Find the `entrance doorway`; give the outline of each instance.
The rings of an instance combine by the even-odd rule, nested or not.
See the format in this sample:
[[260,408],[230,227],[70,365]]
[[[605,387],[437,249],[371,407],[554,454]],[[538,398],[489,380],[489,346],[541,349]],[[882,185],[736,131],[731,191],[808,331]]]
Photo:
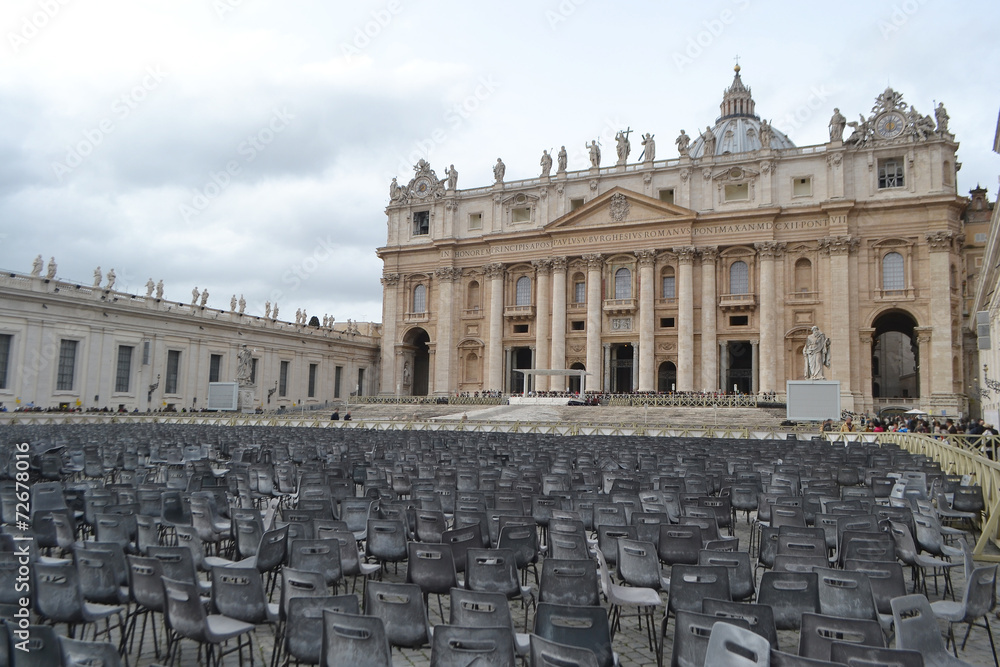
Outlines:
[[[579,394],[581,391],[581,377],[576,375],[568,377],[568,392]],[[575,362],[570,367],[571,370],[585,370],[585,365],[579,362]]]
[[[408,395],[417,396],[424,396],[428,395],[429,379],[429,335],[423,328],[416,328],[407,333],[404,339],[404,344],[408,346],[407,355],[412,358],[412,375],[409,379],[405,370],[406,359],[404,363],[403,383],[408,379],[410,383]],[[406,389],[404,385],[402,393],[407,394]]]
[[919,372],[919,351],[914,333],[917,323],[908,313],[901,311],[888,311],[877,318],[872,325],[875,330],[871,350],[872,386],[872,396],[876,398],[895,399],[911,399],[918,398],[920,389]]
[[610,392],[615,393],[631,393],[633,389],[634,348],[630,343],[624,344],[615,344],[611,346]]
[[[524,393],[526,390],[526,376],[522,373],[513,372],[513,369],[532,369],[532,350],[527,347],[512,348],[512,371],[509,380],[510,393]],[[527,387],[527,391],[533,390],[533,380],[528,382]]]
[[673,362],[667,361],[660,364],[657,377],[657,391],[660,393],[669,393],[675,391],[676,385],[676,366]]
[[727,393],[733,392],[747,394],[752,393],[753,379],[753,368],[752,349],[749,341],[729,341],[727,345],[728,359],[726,384],[724,388]]

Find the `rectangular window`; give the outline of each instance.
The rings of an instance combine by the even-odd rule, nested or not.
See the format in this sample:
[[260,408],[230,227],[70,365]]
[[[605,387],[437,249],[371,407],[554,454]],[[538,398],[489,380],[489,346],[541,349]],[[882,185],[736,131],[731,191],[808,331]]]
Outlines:
[[667,299],[672,299],[676,298],[676,281],[675,276],[663,276],[662,292],[663,294],[662,298]]
[[429,211],[418,211],[413,213],[413,235],[425,235],[429,234]]
[[216,354],[212,354],[210,357],[209,382],[220,382],[222,355]]
[[131,365],[134,347],[130,346],[119,346],[117,363],[115,391],[121,393],[127,393],[130,389],[130,385]]
[[575,198],[570,200],[570,211],[575,210],[583,206],[585,202],[585,198]]
[[142,365],[149,365],[150,361],[151,343],[147,340],[143,341],[142,356]]
[[57,382],[56,389],[60,391],[70,391],[73,389],[74,381],[76,356],[78,341],[72,340],[62,340],[60,346],[60,353],[57,374]]
[[164,393],[169,394],[176,394],[178,390],[179,371],[181,351],[175,350],[169,350],[167,358],[166,375]]
[[801,177],[793,179],[793,197],[807,197],[812,195],[811,181],[811,177]]
[[513,223],[518,223],[529,222],[531,219],[531,211],[530,207],[519,207],[511,209],[511,219]]
[[513,333],[518,334],[527,334],[529,330],[529,324],[514,324],[513,327]]
[[0,334],[0,389],[8,389],[8,370],[10,363],[13,335],[9,334]]
[[749,201],[749,189],[747,183],[742,183],[740,184],[726,184],[724,191],[725,202],[740,201]]
[[279,380],[278,391],[279,397],[287,397],[287,389],[288,377],[290,362],[288,361],[281,361],[280,364]]
[[257,358],[252,358],[251,363],[251,370],[250,385],[256,385],[257,379],[256,381],[258,360]]
[[482,229],[483,223],[482,213],[473,213],[469,215],[468,229],[473,230],[477,230]]
[[729,321],[730,326],[748,326],[748,316],[742,315],[744,316],[730,316]]
[[660,324],[661,328],[675,328],[675,318],[671,317],[666,317],[664,318],[660,318]]
[[986,243],[987,239],[987,233],[974,233],[974,243]]
[[308,389],[308,398],[314,398],[316,394],[316,382],[317,378],[318,364],[309,364]]
[[342,377],[343,373],[343,367],[339,366],[335,366],[335,373],[334,398],[340,398],[341,396]]
[[902,158],[889,158],[878,161],[878,189],[897,188],[904,187],[904,175]]
[[586,299],[586,284],[583,282],[576,282],[574,285],[574,303],[579,304],[585,303]]
[[360,396],[364,395],[364,388],[365,368],[358,369],[358,378],[356,390],[356,395]]
[[674,204],[674,192],[675,192],[673,188],[659,190],[658,195],[660,201],[670,204]]
[[585,321],[571,321],[571,331],[585,331]]

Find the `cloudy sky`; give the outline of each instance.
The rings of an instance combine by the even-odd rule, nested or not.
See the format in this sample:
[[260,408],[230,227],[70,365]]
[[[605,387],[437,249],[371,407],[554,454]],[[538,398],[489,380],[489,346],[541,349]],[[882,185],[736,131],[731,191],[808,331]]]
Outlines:
[[659,158],[674,157],[673,140],[683,127],[690,135],[714,122],[737,57],[760,114],[800,146],[823,143],[834,106],[851,120],[869,112],[876,96],[889,84],[924,115],[943,100],[960,147],[959,193],[981,182],[995,199],[1000,162],[991,149],[1000,102],[995,80],[1000,51],[993,32],[1000,23],[1000,4],[990,1],[952,3],[942,0],[850,1],[823,3],[734,0],[691,2],[567,0],[509,0],[489,3],[452,0],[2,0],[0,15],[0,270],[28,272],[36,254],[56,257],[59,278],[90,284],[96,266],[117,271],[117,288],[141,294],[148,278],[165,281],[165,298],[188,302],[193,287],[210,289],[209,306],[227,309],[232,293],[245,295],[248,313],[263,314],[265,300],[280,303],[283,320],[303,306],[312,315],[331,314],[339,320],[381,321],[381,265],[374,250],[385,242],[385,208],[392,176],[406,184],[418,159],[427,158],[440,177],[453,162],[462,188],[488,185],[496,157],[504,157],[508,181],[536,176],[541,151],[567,145],[570,170],[588,167],[583,143],[597,136],[608,147],[617,129],[656,134]]

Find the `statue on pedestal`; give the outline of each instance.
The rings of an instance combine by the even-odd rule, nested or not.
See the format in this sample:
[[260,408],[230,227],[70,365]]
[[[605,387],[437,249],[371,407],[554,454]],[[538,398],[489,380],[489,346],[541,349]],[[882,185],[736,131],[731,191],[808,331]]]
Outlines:
[[93,276],[94,280],[93,283],[93,287],[95,288],[99,287],[103,276],[103,274],[100,265],[94,271]]
[[833,142],[843,140],[843,135],[847,122],[845,117],[840,113],[839,108],[835,108],[829,123],[830,141]]
[[803,353],[805,364],[805,380],[825,380],[824,367],[830,367],[830,348],[831,342],[829,338],[819,330],[818,326],[813,326],[803,349]]
[[540,165],[542,169],[541,174],[541,178],[549,178],[552,165],[552,158],[547,150],[543,150],[543,154],[540,161]]
[[458,173],[453,164],[445,171],[446,175],[446,186],[448,190],[456,191],[457,185]]
[[704,148],[702,154],[703,157],[714,157],[716,148],[716,138],[712,129],[710,126],[706,126],[706,130],[702,135],[704,142]]
[[192,291],[192,298],[191,305],[196,305],[198,301],[200,294],[199,289],[198,291],[197,285]]
[[644,163],[652,163],[655,159],[655,144],[654,135],[650,133],[647,133],[642,136],[642,146],[644,147],[643,156]]
[[597,140],[594,140],[590,143],[584,145],[588,150],[590,160],[592,168],[599,168],[601,160],[601,151]]
[[235,294],[233,294],[231,298],[230,305],[230,310],[231,312],[235,312],[237,304],[237,299]]
[[162,279],[157,282],[156,289],[156,299],[163,299],[164,287]]
[[237,355],[238,361],[236,379],[239,385],[242,386],[251,384],[252,368],[252,352],[245,343],[241,348]]
[[615,136],[617,144],[616,149],[618,159],[616,164],[622,166],[626,164],[631,148],[630,142],[628,136],[631,130],[619,131]]
[[938,134],[945,134],[949,133],[948,126],[949,117],[943,103],[939,103],[935,109],[935,117],[937,126],[936,130]]
[[273,308],[272,315],[272,320],[275,321],[277,320],[279,311],[278,305],[279,304],[275,303]]
[[152,278],[150,277],[146,284],[146,298],[152,297],[154,289],[157,288]]
[[50,257],[47,269],[47,273],[46,275],[47,279],[54,279],[56,275],[57,267],[54,257]]
[[109,290],[113,289],[116,281],[116,274],[113,268],[108,271],[107,277],[107,282],[106,289]]
[[264,314],[265,319],[269,319],[271,315],[271,305],[270,301],[266,301],[265,306],[265,316]]
[[40,276],[43,268],[44,263],[41,253],[35,259],[32,266],[31,275],[36,277]]
[[567,169],[567,152],[565,146],[561,146],[561,148],[557,156],[557,173],[565,173]]
[[203,308],[206,304],[209,296],[209,292],[206,287],[206,289],[202,292],[200,303]]
[[504,179],[506,167],[501,158],[498,157],[493,169],[496,184],[504,184]]
[[690,138],[683,128],[675,141],[679,153],[681,157],[687,156],[690,143]]
[[243,295],[241,294],[238,302],[239,308],[239,312],[240,314],[244,314],[246,305],[246,302]]

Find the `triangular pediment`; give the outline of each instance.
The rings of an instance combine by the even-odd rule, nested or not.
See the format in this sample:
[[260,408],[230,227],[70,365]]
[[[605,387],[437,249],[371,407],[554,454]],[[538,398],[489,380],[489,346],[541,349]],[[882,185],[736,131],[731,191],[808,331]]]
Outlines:
[[693,221],[697,216],[695,211],[659,200],[618,186],[604,193],[574,210],[549,223],[544,229],[549,232],[574,231],[595,228],[605,229],[657,222],[684,222]]

